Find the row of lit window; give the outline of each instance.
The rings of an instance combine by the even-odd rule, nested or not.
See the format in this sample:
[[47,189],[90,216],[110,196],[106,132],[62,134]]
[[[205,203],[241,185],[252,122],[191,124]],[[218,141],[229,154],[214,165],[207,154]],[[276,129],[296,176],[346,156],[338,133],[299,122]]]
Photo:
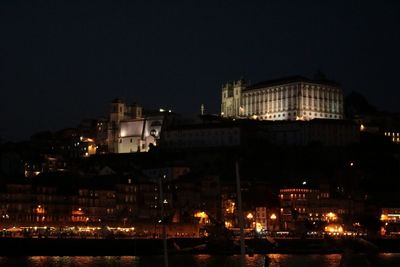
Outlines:
[[400,133],[398,131],[397,133],[393,132],[385,132],[384,134],[385,136],[389,136],[396,137],[394,136],[400,137]]
[[[321,117],[330,118],[341,118],[341,116],[328,114],[321,114],[320,112],[319,116]],[[266,119],[269,118],[274,118],[281,117],[281,114],[276,115],[262,116],[260,117]],[[314,116],[318,117],[318,113],[314,113]],[[287,115],[287,116],[291,116],[292,114],[289,112]],[[284,112],[282,115],[282,117],[285,117],[286,115]],[[296,116],[296,112],[293,112],[293,116]],[[256,115],[252,115],[256,118],[258,117]],[[306,111],[305,113],[304,111],[304,115],[307,115]],[[309,113],[310,116],[312,116],[312,113]]]
[[[290,197],[293,198],[293,197],[296,198],[305,198],[305,194],[290,194]],[[284,197],[283,193],[282,195],[281,193],[280,198],[283,199]]]
[[291,188],[293,189],[281,189],[280,192],[290,192],[288,193],[293,192],[308,193],[312,192],[314,190],[308,189],[295,189]]

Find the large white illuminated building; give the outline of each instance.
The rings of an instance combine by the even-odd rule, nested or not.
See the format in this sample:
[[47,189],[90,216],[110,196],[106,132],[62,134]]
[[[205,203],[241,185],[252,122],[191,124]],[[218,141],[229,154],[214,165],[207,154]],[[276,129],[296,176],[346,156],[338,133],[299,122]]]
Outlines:
[[118,98],[111,103],[111,108],[107,139],[108,141],[108,151],[112,153],[123,153],[146,152],[150,149],[151,145],[157,145],[164,119],[163,113],[159,112],[149,115],[143,115],[143,109],[136,104],[128,105]]
[[343,119],[343,94],[339,84],[322,78],[316,79],[310,79],[300,76],[294,76],[285,78],[267,81],[249,85],[243,80],[225,84],[222,88],[221,116],[231,118],[249,118],[263,120],[309,120],[317,118],[328,119]]

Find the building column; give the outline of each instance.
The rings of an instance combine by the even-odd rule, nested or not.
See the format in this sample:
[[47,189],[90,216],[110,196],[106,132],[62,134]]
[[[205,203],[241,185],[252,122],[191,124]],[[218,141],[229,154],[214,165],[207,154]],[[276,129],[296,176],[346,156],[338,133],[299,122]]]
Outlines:
[[253,96],[251,92],[249,95],[249,115],[250,117],[253,113]]

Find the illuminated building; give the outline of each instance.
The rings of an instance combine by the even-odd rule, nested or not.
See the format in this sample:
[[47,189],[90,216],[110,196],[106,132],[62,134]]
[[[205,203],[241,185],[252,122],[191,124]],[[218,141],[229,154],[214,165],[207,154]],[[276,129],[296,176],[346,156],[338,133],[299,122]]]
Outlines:
[[297,222],[301,222],[308,221],[313,222],[342,223],[343,221],[343,217],[347,217],[356,213],[360,213],[360,207],[356,206],[351,199],[343,198],[332,198],[329,192],[325,190],[316,189],[301,187],[296,188],[290,188],[280,189],[279,196],[281,210],[280,211],[281,222],[285,230],[295,230]]
[[381,218],[380,216],[381,221],[386,222],[391,222],[400,223],[400,208],[382,208],[381,213]]
[[108,142],[108,152],[113,153],[121,153],[146,152],[150,149],[151,145],[157,145],[157,141],[160,137],[161,132],[165,116],[165,114],[170,113],[170,111],[165,113],[161,108],[160,111],[153,114],[143,114],[143,109],[136,104],[128,105],[118,98],[111,103],[111,110],[108,125],[107,144]]
[[262,82],[250,85],[246,84],[245,80],[240,80],[232,83],[228,83],[222,87],[221,116],[231,118],[249,118],[263,120],[309,120],[317,118],[328,119],[343,119],[343,94],[339,84],[323,79],[310,79],[299,76],[295,76],[285,78]]
[[267,229],[267,208],[265,207],[256,207],[256,213],[255,211],[256,219],[256,225],[259,225],[259,228],[262,229]]
[[129,106],[120,99],[116,99],[112,101],[111,106],[110,115],[108,125],[108,132],[107,136],[108,144],[108,152],[114,153],[118,153],[118,145],[120,141],[121,133],[121,127],[120,125],[121,121],[129,120],[142,119],[142,107],[135,104]]
[[157,141],[160,137],[160,133],[162,128],[163,120],[163,116],[150,116],[140,119],[134,119],[122,121],[120,123],[116,153],[146,152],[150,149],[150,145],[157,145]]

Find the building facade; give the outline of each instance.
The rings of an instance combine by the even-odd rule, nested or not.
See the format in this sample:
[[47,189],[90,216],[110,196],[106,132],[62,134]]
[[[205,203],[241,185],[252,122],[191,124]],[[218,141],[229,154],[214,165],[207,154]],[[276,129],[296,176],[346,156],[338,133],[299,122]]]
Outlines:
[[108,143],[108,152],[114,153],[118,153],[119,146],[121,134],[121,123],[122,121],[142,119],[142,107],[135,104],[131,105],[128,105],[120,99],[116,99],[112,101],[111,106],[108,127],[107,139]]
[[225,84],[222,88],[221,116],[231,118],[250,118],[264,120],[310,120],[315,118],[332,119],[343,119],[343,94],[339,84],[323,79],[318,79],[314,80],[299,76],[291,77],[267,81],[249,85],[243,80]]
[[149,151],[151,145],[157,145],[157,141],[160,137],[161,130],[163,125],[165,115],[162,111],[151,114],[143,114],[143,110],[142,107],[136,104],[128,105],[120,99],[116,99],[111,104],[110,119],[109,117],[107,137],[108,152],[113,153],[122,153],[145,152]]

